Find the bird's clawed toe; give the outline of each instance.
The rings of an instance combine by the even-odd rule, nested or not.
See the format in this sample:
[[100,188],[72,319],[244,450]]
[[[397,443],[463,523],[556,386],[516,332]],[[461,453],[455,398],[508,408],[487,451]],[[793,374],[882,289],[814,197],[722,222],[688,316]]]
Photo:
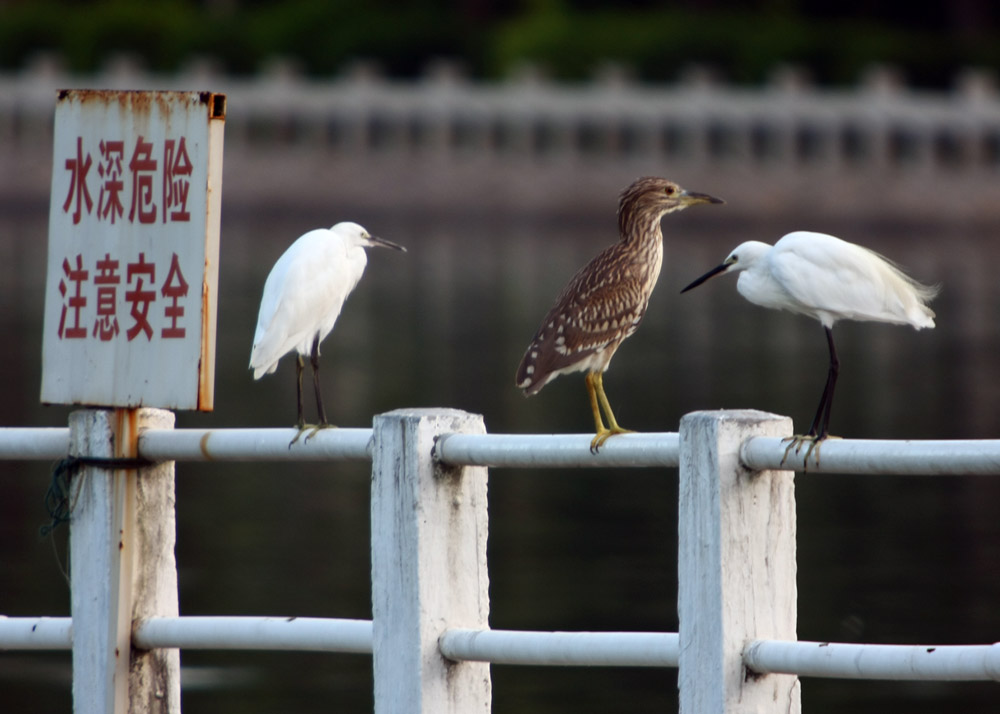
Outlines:
[[629,433],[635,433],[634,431],[616,426],[611,428],[607,428],[599,431],[591,441],[590,449],[591,453],[595,454],[599,453],[599,449],[603,446],[608,439],[615,435]]
[[810,455],[813,455],[816,466],[818,467],[820,463],[820,450],[823,443],[829,439],[838,439],[842,437],[825,434],[819,436],[813,434],[797,435],[785,438],[782,442],[788,442],[784,455],[779,465],[784,466],[794,448],[794,454],[798,456],[804,444],[809,443],[802,457],[802,463],[803,471],[808,471],[808,462]]
[[317,425],[310,426],[309,432],[303,441],[307,441],[314,436],[321,430],[338,428],[336,425],[325,422]]
[[[289,444],[289,448],[301,439],[304,444],[317,433],[322,430],[332,428],[337,428],[336,425],[325,423],[317,424],[309,424],[301,423],[296,426],[297,432],[295,436]],[[306,437],[302,438],[304,433]]]

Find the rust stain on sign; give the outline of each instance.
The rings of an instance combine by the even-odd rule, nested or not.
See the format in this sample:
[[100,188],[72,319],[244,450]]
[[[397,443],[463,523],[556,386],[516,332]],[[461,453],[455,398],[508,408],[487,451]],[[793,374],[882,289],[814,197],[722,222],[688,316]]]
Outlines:
[[[199,381],[198,410],[209,411],[213,408],[214,392],[212,379],[213,375],[209,373],[213,361],[214,343],[213,326],[206,317],[202,322],[201,351],[199,362]],[[202,291],[202,314],[206,316],[210,314],[211,306],[211,290],[209,284],[205,280]]]
[[207,119],[224,121],[226,114],[226,94],[205,91],[196,92],[172,91],[112,90],[102,89],[59,89],[57,93],[57,103],[71,101],[81,105],[118,106],[120,110],[136,117],[152,116],[154,106],[162,116],[169,116],[174,104],[192,105],[199,104],[205,106]]

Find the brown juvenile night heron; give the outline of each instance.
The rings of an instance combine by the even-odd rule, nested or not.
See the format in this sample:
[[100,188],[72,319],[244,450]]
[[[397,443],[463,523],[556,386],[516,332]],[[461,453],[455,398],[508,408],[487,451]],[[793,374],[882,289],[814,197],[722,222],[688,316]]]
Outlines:
[[[576,274],[562,292],[537,331],[517,370],[516,385],[530,397],[560,374],[584,370],[596,431],[590,450],[596,452],[612,435],[628,432],[617,423],[603,388],[603,374],[621,343],[635,332],[643,317],[661,269],[663,250],[660,220],[664,215],[698,203],[724,203],[721,199],[705,194],[686,191],[675,183],[656,177],[639,178],[621,194],[618,212],[620,240],[602,251]],[[608,423],[606,428],[602,419],[602,409]]]

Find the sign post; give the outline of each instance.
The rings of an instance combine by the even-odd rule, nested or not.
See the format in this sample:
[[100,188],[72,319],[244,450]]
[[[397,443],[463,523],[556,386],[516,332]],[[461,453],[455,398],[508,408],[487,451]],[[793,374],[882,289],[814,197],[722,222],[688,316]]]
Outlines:
[[59,92],[55,115],[54,152],[43,342],[42,402],[90,406],[71,415],[71,458],[76,460],[71,491],[77,494],[70,521],[71,605],[73,628],[74,711],[83,714],[180,714],[180,660],[178,650],[143,652],[132,647],[133,622],[149,616],[177,616],[178,600],[174,545],[174,464],[149,464],[139,461],[138,436],[143,428],[172,428],[174,416],[168,409],[213,409],[214,371],[225,95],[203,92],[166,92],[67,90]]

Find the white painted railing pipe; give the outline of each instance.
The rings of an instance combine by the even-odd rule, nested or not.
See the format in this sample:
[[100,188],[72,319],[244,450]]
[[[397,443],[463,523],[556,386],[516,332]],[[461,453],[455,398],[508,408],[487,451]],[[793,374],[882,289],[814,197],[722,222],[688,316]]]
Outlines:
[[757,673],[784,673],[815,677],[861,679],[939,681],[963,681],[1000,680],[1000,643],[989,645],[957,645],[935,646],[882,645],[782,641],[753,641],[744,652],[744,661],[747,667]]
[[607,441],[596,454],[589,450],[594,434],[563,434],[543,435],[521,434],[446,434],[438,439],[434,448],[434,459],[452,465],[480,465],[492,468],[505,467],[520,468],[543,467],[678,467],[679,437],[677,433],[637,433],[617,436]]
[[[818,465],[814,453],[803,463],[804,449],[797,457],[793,451],[785,458],[788,443],[776,438],[757,437],[747,440],[741,448],[741,461],[752,470],[787,468],[820,473],[931,475],[1000,474],[1000,440],[891,440],[833,439],[823,442]],[[588,450],[592,434],[521,434],[446,434],[435,444],[434,455],[438,461],[454,465],[482,465],[494,468],[677,467],[679,438],[676,432],[627,434],[610,439],[596,455]],[[282,461],[371,460],[371,428],[328,429],[292,444],[296,429],[272,429],[206,429],[148,430],[140,436],[140,455],[154,461]],[[60,427],[0,427],[0,459],[48,460],[62,458],[68,454],[69,429]]]
[[211,617],[187,616],[183,617],[152,617],[137,623],[133,631],[133,644],[140,649],[167,648],[253,650],[296,650],[372,654],[372,622],[368,620],[334,619],[299,617]]
[[821,443],[818,462],[814,451],[805,463],[805,447],[796,455],[794,449],[785,456],[789,443],[779,438],[754,437],[743,443],[740,454],[742,463],[752,470],[776,469],[780,468],[830,473],[924,475],[1000,475],[1000,440],[929,440],[919,441],[897,440],[830,439]]
[[0,651],[7,650],[69,650],[72,646],[72,622],[70,617],[8,617],[0,615]]
[[678,635],[674,633],[609,632],[547,632],[459,629],[449,629],[439,639],[440,652],[447,658],[458,661],[480,661],[503,664],[565,666],[604,666],[677,667],[679,652]]
[[140,435],[139,450],[142,457],[154,461],[314,461],[349,460],[370,461],[372,428],[334,428],[320,430],[310,437],[307,433],[293,443],[298,431],[293,428],[272,429],[199,429],[149,430]]
[[0,429],[0,460],[50,460],[57,459],[67,456],[69,449],[69,427],[5,427]]

